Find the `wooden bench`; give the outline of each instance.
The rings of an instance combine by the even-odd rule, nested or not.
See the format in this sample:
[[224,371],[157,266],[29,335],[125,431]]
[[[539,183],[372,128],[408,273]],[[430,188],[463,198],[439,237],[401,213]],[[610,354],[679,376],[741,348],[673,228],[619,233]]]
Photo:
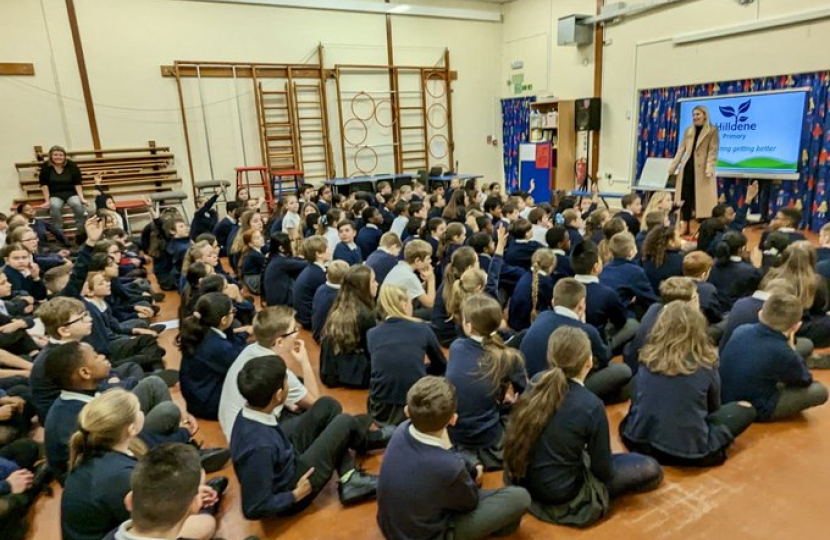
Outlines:
[[[132,207],[140,201],[127,199],[140,195],[142,200],[148,195],[181,190],[182,180],[174,166],[175,158],[169,147],[157,146],[153,140],[144,147],[67,151],[67,157],[77,164],[81,172],[84,197],[89,201],[93,201],[97,192],[94,184],[96,176],[102,177],[101,185],[108,194],[112,195],[118,205]],[[40,146],[34,147],[35,161],[16,163],[22,195],[14,201],[13,208],[22,202],[37,205],[44,203],[38,176],[42,164],[48,157],[48,151]],[[48,209],[43,209],[38,212],[48,218]],[[71,212],[64,212],[64,219],[71,216]]]

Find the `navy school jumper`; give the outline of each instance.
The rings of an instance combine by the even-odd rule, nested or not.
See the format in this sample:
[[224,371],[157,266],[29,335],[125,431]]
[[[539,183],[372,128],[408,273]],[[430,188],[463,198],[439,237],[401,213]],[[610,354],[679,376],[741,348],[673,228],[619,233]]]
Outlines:
[[528,375],[530,377],[548,369],[547,356],[547,347],[549,338],[553,331],[562,326],[569,326],[581,329],[586,332],[590,340],[594,362],[594,369],[601,369],[607,367],[611,357],[610,352],[603,341],[598,331],[591,325],[580,321],[569,316],[558,313],[554,310],[542,312],[529,328],[519,348],[525,357]]
[[296,313],[295,319],[306,329],[312,329],[313,299],[317,289],[326,282],[326,271],[316,264],[309,264],[299,275],[295,281],[293,293],[293,306]]

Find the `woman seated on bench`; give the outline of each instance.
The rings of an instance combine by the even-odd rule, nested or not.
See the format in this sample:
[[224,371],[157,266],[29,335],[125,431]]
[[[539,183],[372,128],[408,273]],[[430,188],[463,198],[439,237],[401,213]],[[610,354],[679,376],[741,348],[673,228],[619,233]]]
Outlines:
[[79,231],[83,230],[86,212],[85,206],[87,205],[83,192],[81,172],[77,164],[67,158],[65,149],[59,146],[53,146],[49,151],[49,157],[43,164],[39,173],[39,181],[45,202],[42,207],[50,207],[51,221],[57,230],[63,230],[62,208],[67,204],[71,207],[75,219],[76,227]]

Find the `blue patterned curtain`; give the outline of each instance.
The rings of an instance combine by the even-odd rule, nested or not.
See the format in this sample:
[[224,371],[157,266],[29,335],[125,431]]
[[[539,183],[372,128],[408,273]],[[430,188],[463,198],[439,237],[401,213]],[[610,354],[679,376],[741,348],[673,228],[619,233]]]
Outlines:
[[504,153],[503,159],[506,185],[508,193],[519,189],[518,175],[519,151],[519,145],[527,141],[529,136],[530,104],[535,101],[536,97],[501,99],[503,134],[502,138]]
[[[816,231],[828,221],[828,206],[830,202],[827,187],[830,182],[830,162],[827,157],[830,152],[830,91],[830,71],[820,72],[677,87],[645,90],[641,92],[639,108],[639,132],[637,154],[637,176],[638,178],[647,157],[673,157],[677,148],[678,134],[677,101],[682,98],[804,87],[809,89],[808,106],[802,140],[801,175],[798,181],[785,181],[773,185],[770,197],[770,216],[782,207],[793,207],[803,210],[805,218],[802,225]],[[718,178],[719,199],[742,207],[748,182],[744,180]]]

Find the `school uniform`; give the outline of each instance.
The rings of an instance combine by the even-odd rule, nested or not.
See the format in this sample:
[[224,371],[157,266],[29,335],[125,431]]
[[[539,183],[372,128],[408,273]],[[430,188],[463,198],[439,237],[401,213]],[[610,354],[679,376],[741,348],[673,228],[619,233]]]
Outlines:
[[216,236],[218,244],[220,248],[220,256],[228,256],[227,246],[229,238],[231,234],[238,226],[237,222],[230,217],[227,216],[219,221],[213,230],[213,234]]
[[187,404],[188,411],[196,417],[212,420],[217,419],[222,386],[229,368],[246,345],[247,333],[235,334],[231,331],[223,331],[210,327],[205,337],[192,354],[182,356],[180,371],[180,385],[182,394]]
[[628,232],[635,236],[640,232],[640,222],[634,214],[627,210],[623,210],[612,216],[621,219],[627,224]]
[[565,228],[570,240],[571,252],[576,246],[584,241],[584,237],[583,236],[578,229],[571,227],[567,227]]
[[92,329],[90,335],[84,337],[81,341],[90,344],[96,352],[105,356],[109,359],[113,366],[119,366],[126,362],[133,362],[141,366],[145,373],[164,368],[163,358],[164,350],[160,348],[155,337],[147,335],[131,336],[127,331],[122,329],[106,307],[105,302],[101,307],[83,297],[81,301],[92,320]]
[[790,227],[783,227],[776,230],[772,229],[765,230],[762,234],[759,245],[763,248],[769,235],[773,232],[782,233],[788,237],[788,245],[798,241],[802,241],[806,239],[804,235],[795,229]]
[[61,498],[61,531],[64,540],[99,540],[130,517],[130,512],[125,508],[124,497],[131,491],[130,479],[138,460],[134,456],[115,451],[108,451],[102,454],[85,459],[68,475]]
[[415,300],[425,293],[424,286],[419,277],[409,264],[403,261],[399,261],[389,272],[385,278],[384,283],[400,286],[406,291],[411,301]]
[[501,401],[508,383],[512,384],[517,393],[523,392],[528,384],[525,370],[520,368],[511,373],[507,381],[491,381],[482,377],[480,361],[485,352],[480,340],[473,337],[456,339],[450,347],[446,375],[446,379],[456,387],[458,402],[457,409],[458,419],[455,425],[448,428],[451,439],[455,447],[475,453],[488,469],[501,467],[504,430],[501,419]]
[[[479,267],[488,273],[488,283],[491,275],[489,270],[492,264],[496,263],[497,258],[501,263],[500,270],[498,276],[498,289],[504,291],[508,296],[513,294],[518,281],[528,272],[525,269],[506,264],[503,257],[494,256],[478,253]],[[498,299],[500,296],[494,295]]]
[[390,271],[398,265],[398,258],[391,254],[381,249],[378,249],[367,257],[365,264],[375,272],[375,278],[379,285],[382,285]]
[[814,381],[799,354],[791,348],[785,335],[759,322],[754,324],[743,325],[735,330],[721,352],[720,359],[720,374],[722,381],[722,401],[749,401],[757,411],[759,420],[768,420],[772,419],[782,391],[778,386],[781,382],[785,387],[806,388]]
[[317,207],[319,211],[320,216],[325,216],[331,208],[330,204],[329,204],[325,201],[323,199],[319,199],[316,204]]
[[[427,375],[443,376],[446,370],[447,361],[435,335],[427,324],[402,318],[390,317],[367,332],[367,348],[371,363],[368,403],[368,412],[377,422],[397,424],[404,420],[403,409],[406,404],[407,393],[413,384]],[[425,364],[424,357],[429,358],[429,364]]]
[[506,263],[510,265],[520,267],[526,270],[530,270],[532,256],[536,251],[544,246],[532,240],[516,240],[507,248],[504,257]]
[[395,220],[395,216],[393,212],[384,206],[380,206],[379,208],[383,221],[381,228],[382,232],[390,232],[392,224]]
[[182,266],[187,252],[191,246],[191,242],[190,238],[173,238],[167,243],[166,250],[171,262],[171,275],[174,283],[178,283],[182,273]]
[[637,454],[611,454],[609,427],[604,404],[578,381],[568,380],[568,389],[561,404],[551,417],[532,447],[525,476],[516,483],[528,490],[533,501],[530,512],[540,520],[574,526],[587,526],[604,516],[609,506],[609,500],[630,491],[647,491],[657,486],[662,479],[662,470],[653,459]]
[[533,224],[532,227],[532,233],[531,240],[538,243],[544,247],[548,247],[546,238],[546,234],[549,229],[541,225]]
[[342,260],[349,264],[350,266],[363,264],[363,258],[360,250],[355,243],[347,244],[339,242],[334,249],[333,254],[333,260]]
[[600,283],[616,291],[624,305],[629,306],[635,297],[638,304],[646,306],[659,300],[652,287],[651,282],[643,269],[635,263],[623,258],[615,258],[609,264],[604,266],[600,276]]
[[720,295],[716,287],[712,284],[708,282],[695,280],[695,284],[698,292],[699,302],[701,312],[705,315],[709,324],[716,324],[722,321],[724,315],[728,310],[724,306]]
[[262,291],[262,276],[266,261],[265,256],[259,249],[252,248],[246,253],[241,265],[240,272],[241,280],[253,294],[260,295]]
[[647,310],[640,321],[640,325],[633,340],[625,345],[623,355],[624,362],[631,370],[633,374],[637,373],[640,366],[639,357],[640,350],[644,347],[653,328],[664,306],[661,302],[654,302]]
[[377,324],[374,313],[363,306],[360,306],[357,317],[359,340],[354,350],[336,352],[330,337],[322,336],[320,355],[320,379],[326,386],[333,387],[346,386],[357,388],[368,388],[371,370],[371,360],[368,354],[366,333]]
[[366,260],[373,253],[377,250],[383,233],[376,225],[369,223],[365,227],[361,228],[357,234],[355,241],[360,250],[363,260]]
[[678,249],[665,249],[663,264],[659,266],[656,265],[653,259],[643,260],[642,267],[646,274],[650,282],[653,291],[659,291],[660,284],[665,280],[671,277],[683,277],[683,260],[686,254]]
[[400,237],[402,240],[404,235],[409,219],[410,218],[400,215],[395,217],[391,224],[390,228],[390,232],[396,233]]
[[[602,284],[597,276],[583,275],[576,275],[575,279],[586,286],[586,322],[596,328],[602,339],[608,342],[608,336],[606,330],[609,324],[613,327],[615,336],[626,327],[628,320],[627,312],[616,291]],[[633,332],[629,335],[633,337]]]
[[284,305],[293,306],[293,291],[296,279],[309,263],[302,259],[286,256],[279,253],[271,255],[264,271],[262,283],[262,295],[267,306]]
[[312,303],[312,313],[311,326],[313,333],[313,339],[319,344],[321,340],[322,333],[328,314],[332,307],[342,285],[325,282],[322,286],[318,287],[314,295]]
[[820,263],[830,260],[830,247],[817,247],[816,250],[817,262]]
[[553,310],[542,312],[531,325],[522,341],[520,349],[525,356],[528,376],[532,377],[538,373],[548,369],[547,358],[547,348],[549,336],[558,328],[562,326],[570,326],[584,330],[590,339],[595,369],[601,369],[607,366],[611,356],[609,351],[596,328],[589,324],[581,322],[572,310],[559,306],[554,306]]
[[[287,434],[274,414],[268,414],[245,407],[239,414],[233,428],[230,443],[233,466],[240,485],[242,511],[246,519],[255,520],[269,517],[294,515],[308,507],[328,482],[335,470],[342,475],[355,467],[348,449],[366,447],[366,437],[357,420],[352,417],[323,409],[338,405],[333,400],[322,397],[303,415],[302,420]],[[315,468],[310,478],[312,490],[308,496],[296,502],[292,492],[300,478],[311,468]]]
[[[641,230],[635,237],[635,243],[637,250],[637,256],[641,258],[643,244],[646,236],[649,231],[645,230]],[[603,237],[604,240],[604,234]]]
[[[533,271],[524,274],[517,284],[509,301],[507,322],[509,327],[517,333],[531,326],[531,314],[534,307],[532,292]],[[538,313],[550,309],[553,295],[553,287],[557,278],[547,275],[544,271],[539,271],[535,307]]]
[[732,256],[728,262],[724,264],[716,263],[711,270],[708,281],[714,285],[722,296],[726,304],[731,306],[739,299],[750,295],[757,289],[762,277],[760,270],[737,256]]
[[314,295],[318,287],[324,284],[326,280],[326,271],[324,266],[319,263],[308,264],[300,273],[295,281],[293,291],[293,306],[296,313],[294,318],[306,329],[312,329],[312,307]]
[[553,251],[556,256],[556,265],[554,275],[560,277],[572,277],[575,275],[571,267],[570,259],[569,255],[562,250],[554,247]]
[[220,193],[215,193],[195,212],[190,227],[190,238],[195,241],[198,236],[205,233],[212,233],[218,224],[218,213],[214,208]]
[[276,219],[270,232],[280,231],[288,234],[292,229],[296,235],[300,230],[301,222],[301,217],[296,212],[287,212],[280,218]]
[[[227,440],[230,442],[234,425],[239,414],[246,404],[246,400],[239,391],[237,382],[238,376],[248,362],[256,358],[267,356],[271,356],[275,354],[273,350],[262,346],[257,343],[247,345],[235,359],[228,371],[223,384],[219,403],[218,418],[222,430]],[[286,405],[290,406],[295,405],[305,398],[309,394],[307,389],[291,369],[286,369],[286,376],[288,391],[285,402],[274,409],[273,413],[275,417],[279,419]]]
[[[621,423],[620,432],[623,440],[629,448],[655,456],[660,461],[670,461],[674,458],[691,463],[722,463],[725,458],[725,450],[734,440],[734,435],[726,425],[713,422],[711,416],[721,408],[721,382],[717,368],[708,369],[700,368],[692,374],[670,376],[652,371],[645,367],[637,372],[636,387],[629,411]],[[670,459],[659,459],[664,455]]]
[[769,293],[760,290],[754,292],[751,296],[745,297],[738,300],[734,303],[726,318],[726,323],[719,344],[720,351],[722,351],[730,339],[734,331],[741,325],[753,324],[759,322],[759,312],[762,310],[764,302],[770,297]]
[[523,488],[509,487],[494,491],[480,491],[474,480],[475,468],[451,449],[451,444],[448,440],[422,433],[406,420],[395,432],[385,452],[378,485],[378,502],[377,521],[383,535],[388,540],[414,540],[451,538],[454,522],[462,518],[471,525],[485,518],[492,529],[480,531],[485,535],[517,526],[520,518],[530,504],[529,496]]
[[56,478],[63,484],[68,470],[69,449],[68,445],[72,435],[77,429],[77,418],[83,407],[93,399],[94,393],[73,392],[62,390],[58,399],[52,404],[44,423],[44,442],[46,457],[50,468]]
[[24,291],[34,298],[35,300],[42,301],[47,299],[47,291],[44,283],[42,279],[35,280],[29,275],[25,275],[21,272],[12,268],[10,265],[6,265],[3,270],[14,292],[20,292]]

